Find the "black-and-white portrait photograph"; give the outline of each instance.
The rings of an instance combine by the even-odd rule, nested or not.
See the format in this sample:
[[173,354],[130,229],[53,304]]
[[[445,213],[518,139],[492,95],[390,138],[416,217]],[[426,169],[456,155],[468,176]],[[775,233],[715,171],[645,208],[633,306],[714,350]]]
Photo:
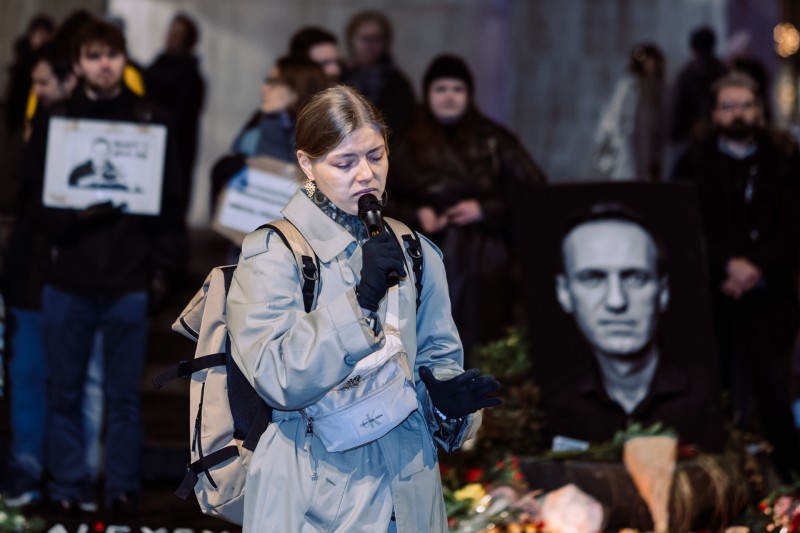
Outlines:
[[693,188],[675,184],[606,183],[556,186],[533,191],[525,201],[527,218],[519,221],[520,230],[529,236],[520,250],[526,289],[526,314],[532,343],[534,379],[542,389],[547,436],[559,442],[603,442],[635,421],[646,427],[657,422],[674,429],[684,442],[717,451],[722,444],[720,400],[716,378],[717,361],[704,268],[705,260]]
[[166,132],[164,126],[154,125],[143,126],[136,124],[91,120],[70,120],[53,117],[48,138],[44,195],[45,206],[80,209],[99,201],[111,201],[118,205],[124,205],[126,212],[149,215],[158,215],[160,211]]
[[124,173],[112,160],[113,147],[111,142],[106,137],[98,137],[91,142],[91,151],[88,159],[75,166],[69,174],[69,187],[84,188],[110,189],[142,193],[141,187],[137,187],[131,191],[125,181]]

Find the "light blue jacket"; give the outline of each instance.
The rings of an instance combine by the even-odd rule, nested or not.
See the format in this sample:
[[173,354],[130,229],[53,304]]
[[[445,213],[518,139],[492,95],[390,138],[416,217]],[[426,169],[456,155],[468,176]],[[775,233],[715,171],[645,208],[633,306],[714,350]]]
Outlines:
[[[317,306],[308,314],[303,309],[301,276],[292,253],[275,233],[265,228],[247,236],[228,296],[227,311],[234,360],[264,400],[274,408],[273,421],[261,437],[249,467],[245,496],[244,532],[366,532],[397,531],[401,533],[447,532],[447,526],[437,459],[436,441],[450,452],[474,435],[480,422],[480,412],[456,423],[445,424],[433,413],[428,392],[417,376],[420,365],[428,365],[441,380],[462,373],[463,350],[452,318],[442,255],[427,239],[421,238],[424,261],[422,300],[418,310],[413,275],[407,276],[400,283],[400,336],[414,372],[419,408],[397,427],[374,442],[345,452],[329,453],[315,436],[306,440],[306,423],[297,410],[313,404],[348,375],[358,361],[382,346],[384,337],[379,325],[377,334],[368,326],[354,293],[361,269],[361,249],[353,237],[305,197],[301,189],[288,203],[282,213],[305,237],[321,262]],[[385,321],[385,298],[378,315]]]

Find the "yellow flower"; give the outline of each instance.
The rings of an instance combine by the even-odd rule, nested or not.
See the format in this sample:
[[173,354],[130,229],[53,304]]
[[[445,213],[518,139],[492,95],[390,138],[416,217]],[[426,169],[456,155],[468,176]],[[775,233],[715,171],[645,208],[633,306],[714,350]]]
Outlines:
[[475,502],[479,501],[486,494],[482,485],[478,483],[473,483],[465,486],[461,489],[455,492],[454,496],[457,501],[461,501],[469,499]]

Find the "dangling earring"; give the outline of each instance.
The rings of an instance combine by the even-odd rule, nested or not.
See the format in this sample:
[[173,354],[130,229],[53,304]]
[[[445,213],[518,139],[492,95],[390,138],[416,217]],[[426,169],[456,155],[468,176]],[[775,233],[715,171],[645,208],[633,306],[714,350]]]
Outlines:
[[316,186],[315,181],[308,177],[303,187],[309,199],[312,199],[316,191]]

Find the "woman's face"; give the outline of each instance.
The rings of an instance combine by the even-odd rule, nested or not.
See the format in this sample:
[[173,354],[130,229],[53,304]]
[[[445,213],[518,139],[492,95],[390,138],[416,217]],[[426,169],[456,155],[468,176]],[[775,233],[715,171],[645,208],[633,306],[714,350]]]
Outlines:
[[375,126],[363,126],[350,134],[337,146],[319,159],[311,160],[301,149],[297,154],[299,163],[306,176],[316,182],[316,187],[337,207],[350,214],[358,215],[358,199],[365,194],[372,194],[380,198],[385,188],[388,165],[387,153],[384,138]]
[[467,86],[463,80],[456,78],[440,78],[433,81],[430,86],[428,92],[428,102],[430,111],[437,120],[444,124],[452,124],[459,120],[464,114],[467,108],[469,97]]
[[277,67],[274,67],[261,87],[261,111],[265,113],[271,113],[286,110],[297,101],[298,96],[283,80]]
[[384,52],[386,45],[386,37],[380,24],[376,21],[369,20],[362,23],[353,34],[352,41],[352,46],[355,61],[360,65],[365,66],[370,66],[376,63]]

